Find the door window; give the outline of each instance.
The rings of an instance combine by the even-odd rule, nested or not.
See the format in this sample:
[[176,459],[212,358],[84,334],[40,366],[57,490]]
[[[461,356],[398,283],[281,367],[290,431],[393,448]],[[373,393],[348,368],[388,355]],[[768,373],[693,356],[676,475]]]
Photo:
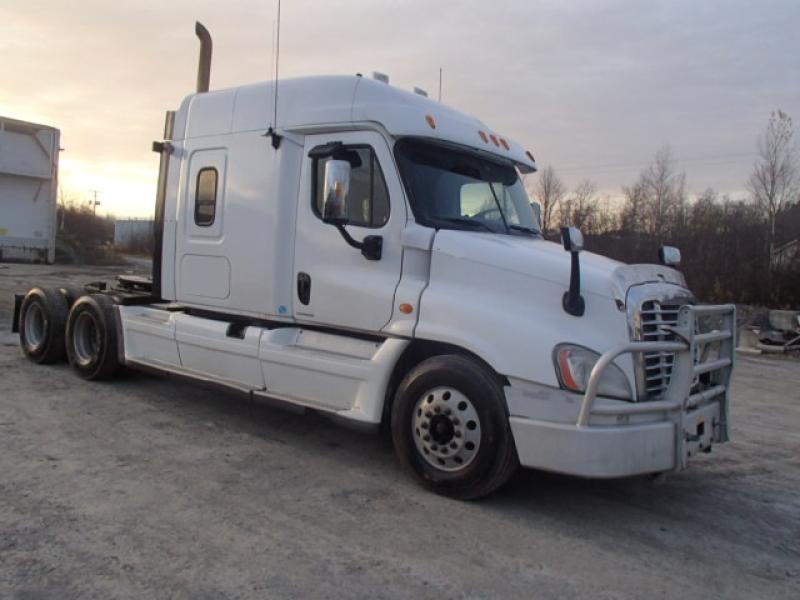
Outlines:
[[[388,220],[390,212],[389,196],[385,179],[373,149],[368,146],[348,146],[344,149],[357,154],[360,164],[351,167],[349,191],[346,202],[346,215],[348,224],[364,227],[375,228],[383,227]],[[325,165],[330,157],[313,160],[313,183],[312,187],[313,209],[316,215],[321,218],[323,211],[323,202]]]
[[196,225],[206,227],[211,226],[214,222],[215,218],[217,194],[217,170],[212,167],[202,168],[198,173],[195,194],[195,209],[194,213]]

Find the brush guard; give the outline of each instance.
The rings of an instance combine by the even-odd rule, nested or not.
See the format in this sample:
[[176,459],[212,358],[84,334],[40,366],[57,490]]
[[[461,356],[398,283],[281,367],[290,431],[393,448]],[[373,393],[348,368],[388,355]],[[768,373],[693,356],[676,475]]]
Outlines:
[[[592,414],[621,417],[658,412],[665,413],[675,426],[675,471],[685,468],[691,455],[701,451],[709,452],[712,444],[726,442],[729,438],[729,397],[730,381],[735,359],[735,330],[736,324],[735,305],[684,305],[679,312],[677,325],[663,328],[663,332],[674,334],[674,341],[625,343],[604,353],[593,368],[582,402],[576,425],[579,430],[596,428],[590,423]],[[659,352],[675,352],[671,377],[662,400],[637,402],[628,404],[595,406],[597,391],[604,370],[621,354]]]

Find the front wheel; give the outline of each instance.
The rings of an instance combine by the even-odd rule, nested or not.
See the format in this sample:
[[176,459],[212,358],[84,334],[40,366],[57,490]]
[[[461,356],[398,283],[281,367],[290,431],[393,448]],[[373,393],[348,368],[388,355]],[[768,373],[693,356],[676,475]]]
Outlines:
[[461,499],[473,499],[488,495],[506,482],[519,465],[509,425],[502,387],[494,374],[478,361],[459,355],[442,355],[425,360],[410,371],[398,388],[392,408],[391,426],[395,450],[403,463],[426,487],[439,494]]

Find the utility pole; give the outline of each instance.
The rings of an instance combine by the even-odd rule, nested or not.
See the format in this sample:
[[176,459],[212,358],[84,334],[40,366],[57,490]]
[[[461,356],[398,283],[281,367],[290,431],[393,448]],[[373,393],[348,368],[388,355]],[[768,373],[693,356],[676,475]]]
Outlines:
[[93,207],[93,216],[96,216],[96,210],[97,206],[101,204],[97,199],[97,198],[99,191],[97,190],[89,190],[91,191],[89,192],[93,194],[92,209]]

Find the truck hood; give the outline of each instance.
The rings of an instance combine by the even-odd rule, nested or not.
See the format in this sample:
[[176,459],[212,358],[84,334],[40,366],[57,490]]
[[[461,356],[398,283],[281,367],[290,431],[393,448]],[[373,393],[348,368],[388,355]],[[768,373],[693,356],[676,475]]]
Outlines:
[[[550,282],[568,288],[571,268],[571,256],[561,245],[538,238],[456,230],[439,230],[436,235],[433,244],[433,251],[447,254],[458,259],[472,262]],[[663,283],[686,287],[685,279],[681,273],[666,266],[651,264],[628,265],[591,252],[582,252],[580,256],[581,278],[581,291],[585,294],[594,294],[624,302],[629,287],[643,283]]]

